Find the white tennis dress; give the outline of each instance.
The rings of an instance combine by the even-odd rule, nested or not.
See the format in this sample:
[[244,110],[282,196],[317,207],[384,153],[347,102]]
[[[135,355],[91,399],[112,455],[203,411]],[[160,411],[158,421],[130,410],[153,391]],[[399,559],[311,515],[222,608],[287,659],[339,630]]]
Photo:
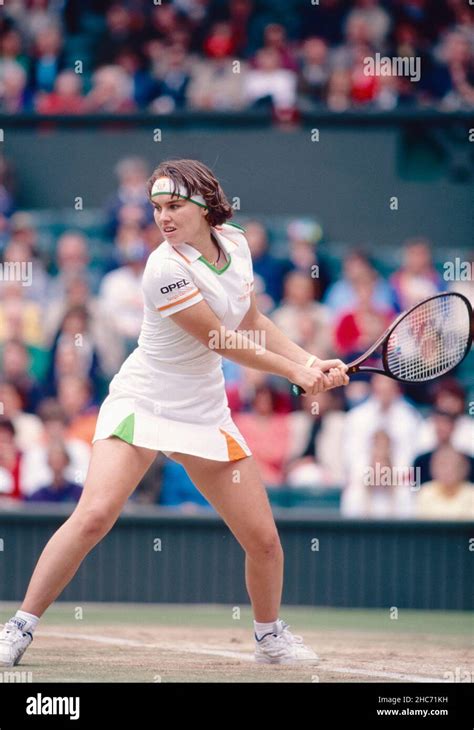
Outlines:
[[137,347],[124,362],[110,383],[109,392],[99,411],[93,442],[114,435],[132,444],[161,451],[168,455],[174,452],[185,453],[219,461],[233,461],[251,455],[251,451],[232,419],[225,390],[221,356],[204,345],[173,322],[170,316],[205,299],[226,329],[236,330],[249,308],[253,281],[251,253],[242,229],[232,224],[225,224],[211,229],[227,257],[227,264],[221,269],[214,268],[190,243],[172,244],[165,240],[149,257],[143,274],[144,316]]

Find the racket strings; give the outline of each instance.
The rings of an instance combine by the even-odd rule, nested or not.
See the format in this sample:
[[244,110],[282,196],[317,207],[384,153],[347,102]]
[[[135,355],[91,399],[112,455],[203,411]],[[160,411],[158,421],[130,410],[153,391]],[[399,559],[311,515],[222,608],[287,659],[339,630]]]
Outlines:
[[414,382],[429,380],[451,370],[463,358],[469,338],[470,330],[470,313],[464,301],[459,297],[448,294],[427,301],[404,317],[391,333],[387,343],[387,364],[391,373],[401,379]]

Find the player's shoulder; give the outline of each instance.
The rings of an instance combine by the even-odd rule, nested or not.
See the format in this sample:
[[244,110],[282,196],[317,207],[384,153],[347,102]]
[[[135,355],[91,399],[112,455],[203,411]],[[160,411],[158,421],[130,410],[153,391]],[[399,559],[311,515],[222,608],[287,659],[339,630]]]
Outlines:
[[163,268],[164,264],[167,267],[181,267],[186,264],[185,258],[179,255],[173,247],[167,241],[163,241],[149,256],[147,262],[147,268],[154,270]]
[[215,227],[215,230],[233,240],[237,242],[243,239],[246,240],[245,233],[245,229],[241,226],[237,224],[232,222],[227,222]]
[[245,229],[237,224],[227,222],[219,226],[215,226],[215,230],[222,236],[223,236],[234,244],[233,249],[233,254],[248,257],[249,253],[249,245],[245,233]]
[[145,288],[149,285],[155,286],[157,281],[161,281],[173,279],[177,279],[181,280],[190,274],[190,268],[187,264],[184,258],[179,256],[168,242],[164,241],[148,257],[143,276],[143,284]]

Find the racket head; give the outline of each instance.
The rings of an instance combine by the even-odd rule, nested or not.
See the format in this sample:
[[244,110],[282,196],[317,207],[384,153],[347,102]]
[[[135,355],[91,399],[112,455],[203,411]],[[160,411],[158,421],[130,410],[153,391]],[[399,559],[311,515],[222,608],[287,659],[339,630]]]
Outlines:
[[385,374],[401,382],[425,382],[444,375],[459,365],[469,352],[472,342],[472,308],[468,299],[463,295],[456,292],[443,292],[420,302],[398,318],[389,329],[383,342],[382,351],[382,361]]

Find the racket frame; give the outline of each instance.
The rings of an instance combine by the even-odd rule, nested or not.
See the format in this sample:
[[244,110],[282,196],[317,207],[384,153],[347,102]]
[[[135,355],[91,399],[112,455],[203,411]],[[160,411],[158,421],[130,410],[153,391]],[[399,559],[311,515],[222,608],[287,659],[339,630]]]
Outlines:
[[[427,378],[422,381],[411,381],[400,378],[392,373],[388,365],[387,352],[389,337],[398,324],[415,310],[429,301],[449,295],[450,297],[455,296],[463,300],[467,308],[471,325],[464,352],[462,356],[454,367],[456,367],[465,359],[472,345],[472,322],[473,312],[472,307],[469,301],[464,295],[457,292],[442,292],[426,298],[400,314],[369,349],[362,355],[355,360],[348,364],[347,375],[354,374],[358,372],[366,372],[383,374],[399,382],[426,382],[440,376],[437,373],[430,378]],[[383,342],[381,357],[384,368],[383,369],[375,367],[360,365],[375,352]]]
[[[366,373],[373,373],[382,374],[399,382],[426,382],[440,376],[437,374],[422,381],[410,381],[402,379],[390,372],[388,365],[387,354],[388,341],[391,333],[400,322],[415,310],[427,302],[434,299],[448,296],[455,296],[464,301],[468,311],[471,324],[465,350],[463,355],[454,367],[457,367],[465,358],[469,352],[472,344],[472,333],[473,311],[471,304],[465,295],[457,292],[442,292],[435,295],[425,298],[407,310],[403,311],[391,324],[368,350],[355,360],[348,364],[347,375],[355,374],[359,372]],[[366,360],[383,344],[381,358],[384,368],[365,366],[361,364]],[[292,384],[292,391],[295,395],[299,395],[304,392],[298,385]]]

